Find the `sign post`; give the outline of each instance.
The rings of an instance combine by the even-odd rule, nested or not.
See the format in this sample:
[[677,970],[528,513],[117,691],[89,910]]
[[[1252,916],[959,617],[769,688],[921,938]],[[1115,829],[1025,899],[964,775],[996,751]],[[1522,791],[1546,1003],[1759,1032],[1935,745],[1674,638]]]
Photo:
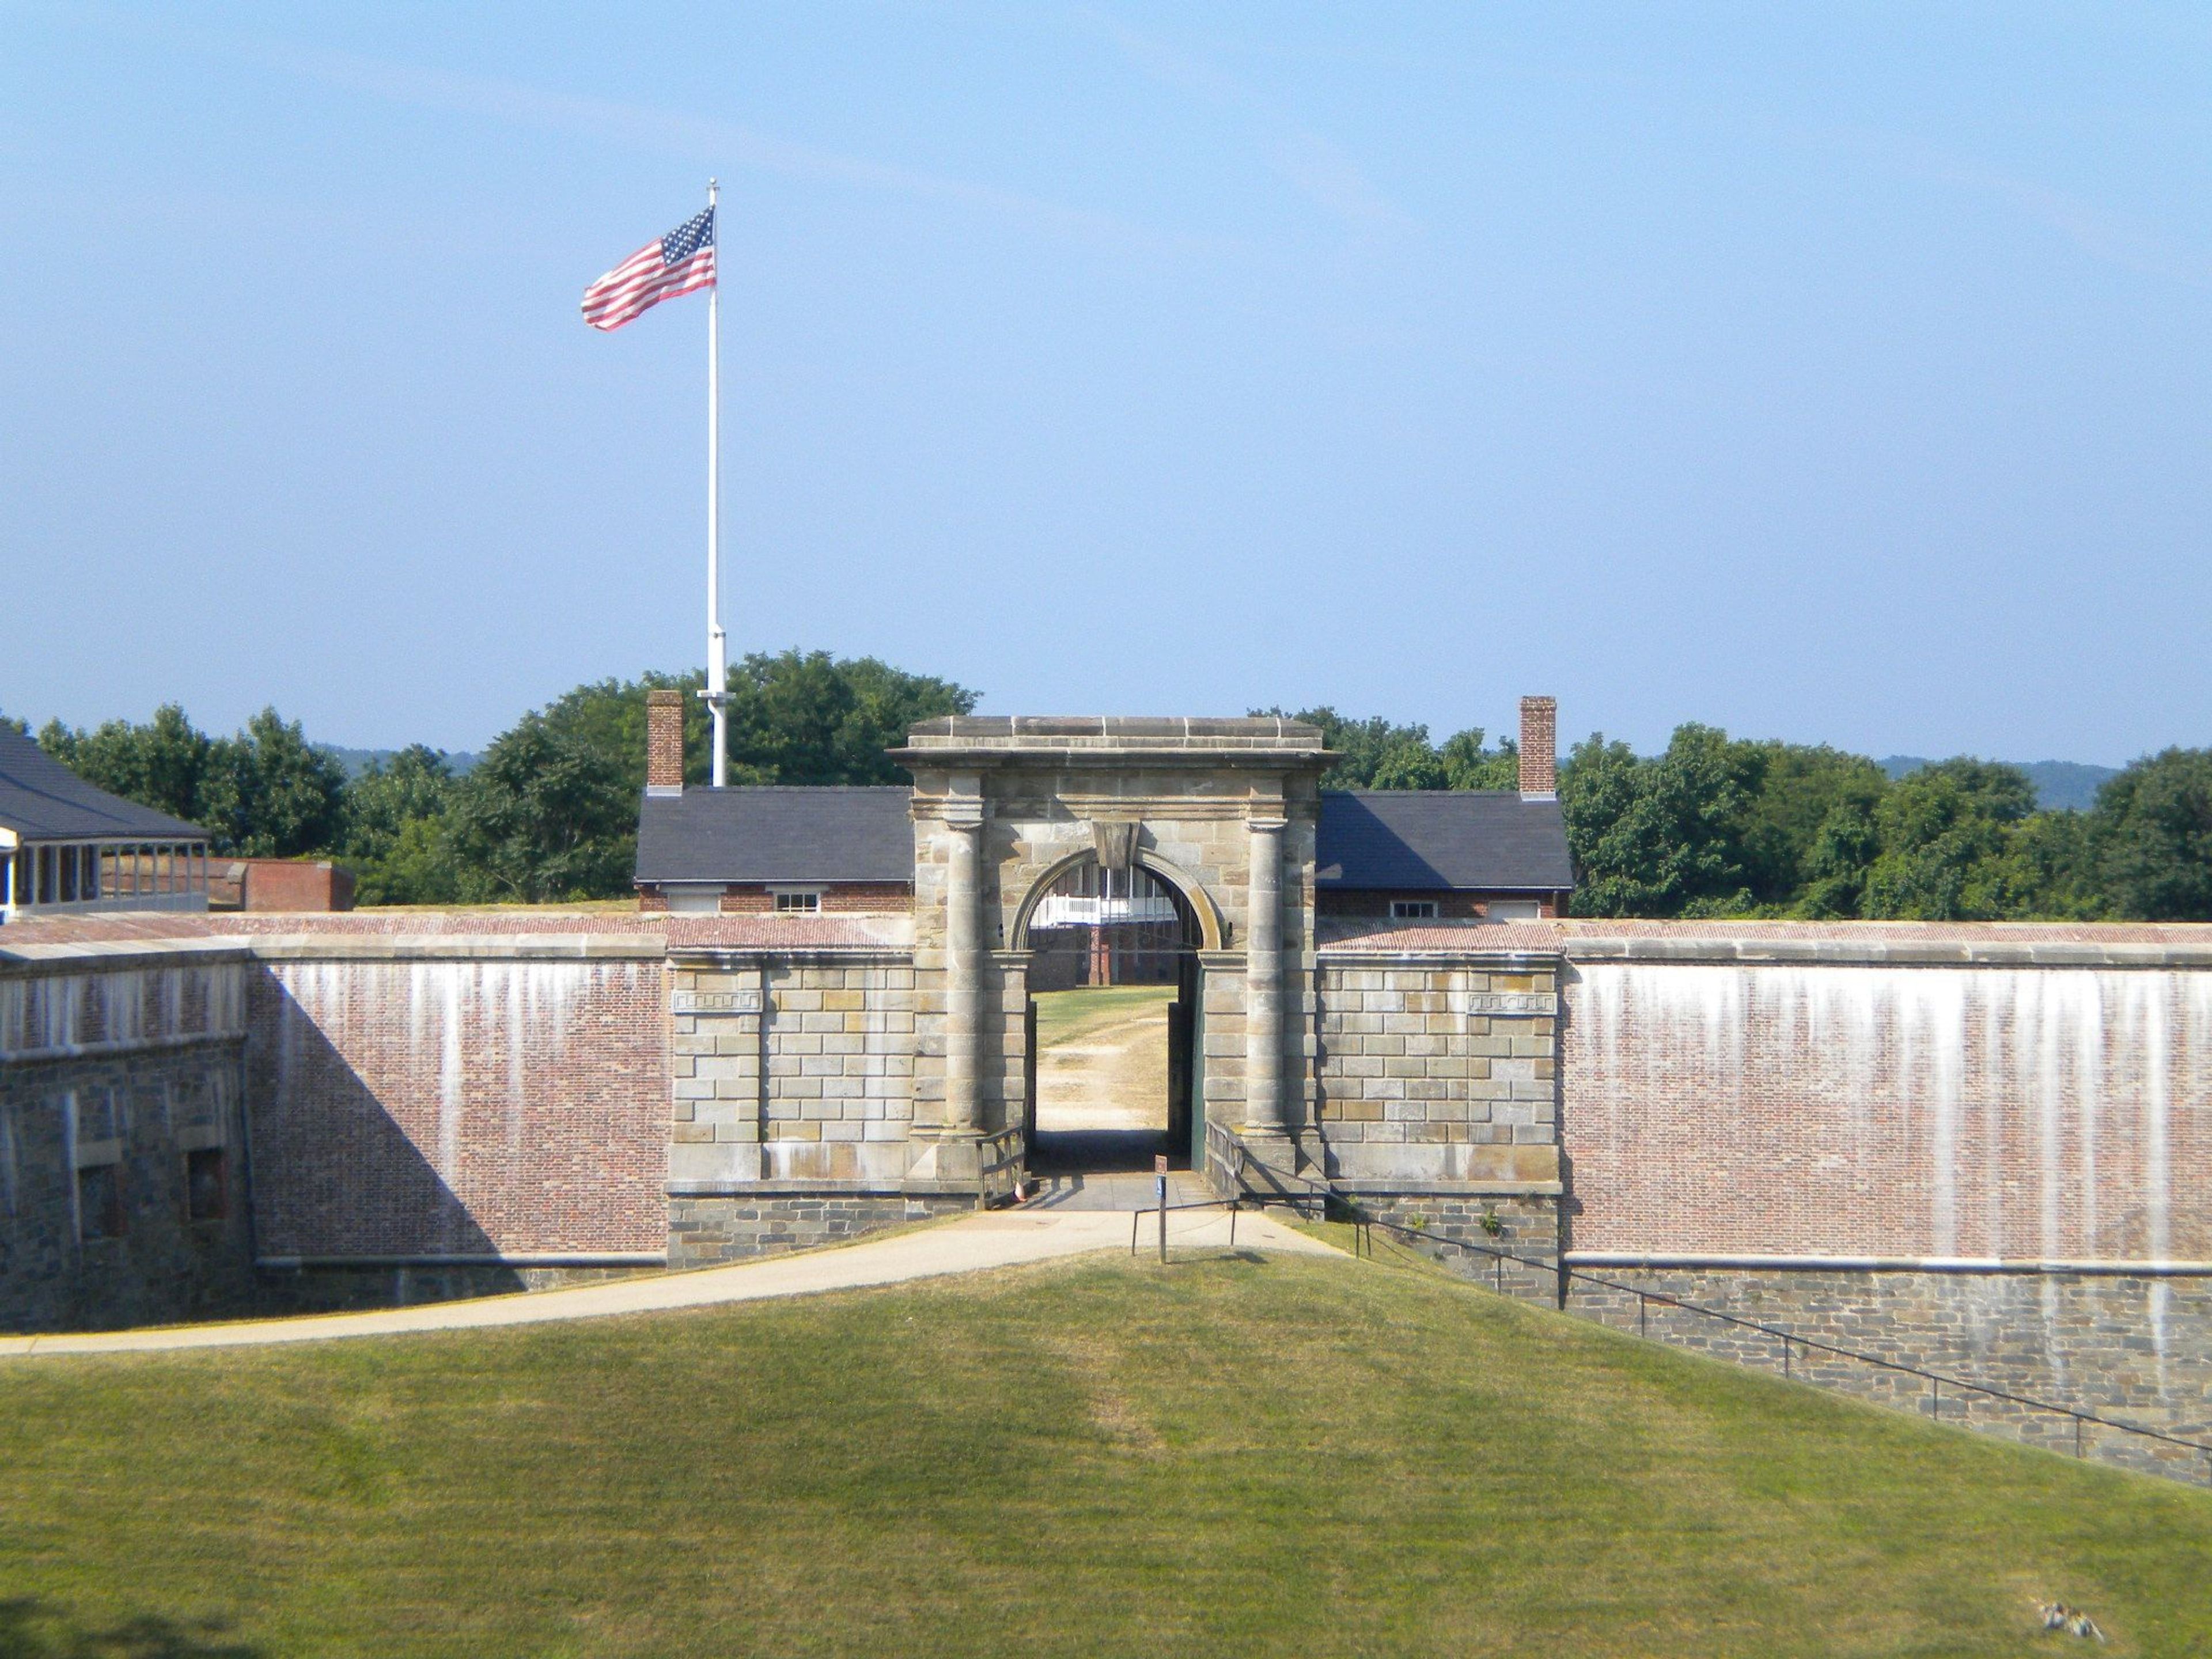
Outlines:
[[1164,1264],[1167,1260],[1167,1178],[1169,1161],[1165,1155],[1157,1155],[1154,1161],[1159,1231],[1158,1249],[1160,1260]]

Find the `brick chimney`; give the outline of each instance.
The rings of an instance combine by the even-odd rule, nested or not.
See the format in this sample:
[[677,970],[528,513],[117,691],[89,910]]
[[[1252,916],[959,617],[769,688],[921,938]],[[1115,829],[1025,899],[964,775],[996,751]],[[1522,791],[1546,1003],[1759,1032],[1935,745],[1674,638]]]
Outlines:
[[1524,799],[1556,799],[1556,699],[1549,696],[1524,696],[1520,700],[1519,788]]
[[680,795],[684,787],[684,721],[686,696],[680,690],[656,690],[647,691],[647,794],[653,795]]

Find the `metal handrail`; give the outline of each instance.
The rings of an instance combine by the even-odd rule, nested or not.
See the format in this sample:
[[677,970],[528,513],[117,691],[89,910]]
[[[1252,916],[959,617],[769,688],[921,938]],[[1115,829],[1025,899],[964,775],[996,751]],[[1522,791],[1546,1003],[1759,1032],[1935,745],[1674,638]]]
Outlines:
[[1790,1345],[1929,1382],[1940,1419],[1940,1390],[1945,1387],[2069,1419],[2074,1423],[2076,1457],[2083,1456],[2082,1428],[2091,1425],[2196,1451],[2207,1459],[2207,1484],[2212,1484],[2212,1444],[2073,1407],[1818,1340],[1657,1291],[1631,1285],[1558,1262],[1522,1256],[1510,1250],[1413,1229],[1370,1214],[1354,1200],[1337,1193],[1338,1200],[1353,1217],[1355,1224],[1423,1242],[1446,1245],[1492,1257],[1501,1271],[1508,1261],[1570,1281],[1577,1279],[1638,1298],[1640,1337],[1644,1310],[1652,1302],[1776,1338],[1783,1346],[1785,1377],[1790,1375]]

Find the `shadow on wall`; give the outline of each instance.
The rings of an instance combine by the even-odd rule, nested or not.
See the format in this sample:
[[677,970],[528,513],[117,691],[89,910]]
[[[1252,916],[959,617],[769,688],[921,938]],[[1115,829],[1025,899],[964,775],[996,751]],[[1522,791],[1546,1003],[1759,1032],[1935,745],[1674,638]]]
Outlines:
[[[264,1289],[275,1298],[319,1306],[411,1301],[521,1290],[525,1282],[514,1269],[495,1263],[500,1250],[422,1147],[275,975],[264,975],[252,989],[247,1103],[252,1115],[257,1255],[264,1266],[301,1269],[297,1278],[264,1273]],[[457,1058],[414,1045],[393,1082],[408,1097],[439,1103],[428,1130],[439,1142],[434,1153],[451,1164],[460,1158],[462,1106]]]
[[262,1649],[224,1639],[228,1626],[215,1621],[179,1622],[156,1615],[141,1614],[109,1626],[92,1627],[74,1620],[60,1609],[33,1599],[0,1600],[0,1659],[256,1659]]

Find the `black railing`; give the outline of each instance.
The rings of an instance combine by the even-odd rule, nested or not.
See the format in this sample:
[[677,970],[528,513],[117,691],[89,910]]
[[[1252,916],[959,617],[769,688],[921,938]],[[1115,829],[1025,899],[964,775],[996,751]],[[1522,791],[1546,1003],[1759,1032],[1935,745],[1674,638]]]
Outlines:
[[1352,1198],[1334,1193],[1336,1206],[1367,1233],[1369,1254],[1374,1229],[1424,1245],[1441,1245],[1492,1258],[1498,1291],[1503,1292],[1505,1265],[1511,1262],[1556,1278],[1562,1306],[1573,1281],[1578,1280],[1621,1296],[1637,1297],[1639,1336],[1647,1336],[1649,1308],[1654,1304],[1773,1340],[1778,1345],[1784,1376],[1794,1380],[1793,1349],[1856,1363],[1928,1383],[1932,1414],[1940,1419],[1942,1391],[1948,1388],[1961,1397],[1978,1396],[2070,1420],[2075,1456],[2084,1456],[2084,1429],[2092,1426],[2199,1455],[2204,1462],[2204,1484],[2212,1485],[2212,1444],[2111,1418],[2083,1408],[2059,1404],[1823,1341],[1661,1292],[1621,1282],[1560,1262],[1521,1255],[1506,1246],[1481,1243],[1393,1222],[1370,1213]]

